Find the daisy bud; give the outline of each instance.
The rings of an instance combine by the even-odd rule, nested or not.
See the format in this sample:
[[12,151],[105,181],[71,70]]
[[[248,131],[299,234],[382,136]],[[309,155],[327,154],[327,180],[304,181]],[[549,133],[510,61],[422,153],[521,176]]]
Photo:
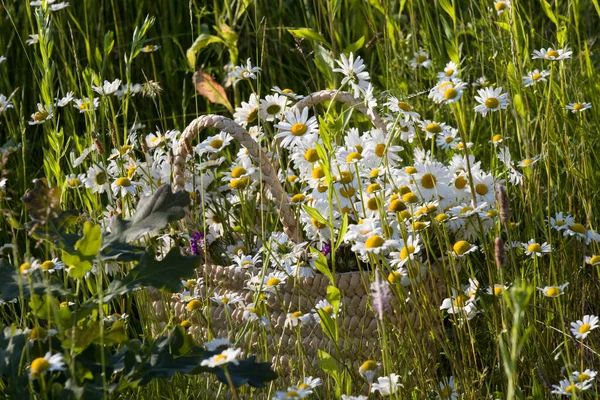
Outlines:
[[506,223],[510,218],[511,212],[509,203],[506,191],[506,189],[503,185],[499,184],[497,186],[497,200],[499,205],[501,221]]
[[498,236],[495,240],[494,245],[494,252],[495,260],[496,264],[499,269],[503,267],[505,265],[506,261],[506,254],[503,240],[499,237]]

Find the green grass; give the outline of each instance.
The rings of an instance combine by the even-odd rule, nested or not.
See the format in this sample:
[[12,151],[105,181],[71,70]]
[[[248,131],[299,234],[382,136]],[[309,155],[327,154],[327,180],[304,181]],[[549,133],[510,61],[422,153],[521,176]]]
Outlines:
[[[18,267],[33,257],[43,261],[73,253],[74,241],[62,247],[56,236],[42,237],[36,229],[44,227],[56,206],[45,202],[27,205],[21,200],[36,178],[46,178],[49,187],[59,188],[59,209],[79,211],[62,233],[82,235],[83,222],[104,223],[108,205],[130,219],[141,193],[118,199],[83,188],[69,189],[70,174],[83,174],[95,163],[108,164],[129,139],[131,125],[143,124],[132,152],[138,172],[124,159],[116,164],[118,177],[133,172],[139,181],[143,177],[147,133],[183,130],[198,115],[213,114],[234,117],[228,108],[197,94],[192,78],[195,71],[207,72],[221,85],[234,109],[254,93],[264,99],[274,85],[304,94],[341,87],[342,75],[331,71],[340,54],[354,53],[365,59],[382,117],[389,94],[408,101],[423,119],[442,122],[459,129],[460,142],[473,142],[469,151],[494,177],[506,179],[507,168],[496,158],[497,148],[489,142],[501,134],[515,162],[541,155],[539,162],[520,170],[524,175],[522,185],[506,184],[512,216],[507,222],[497,218],[485,230],[477,229],[473,241],[483,250],[458,264],[448,253],[460,238],[435,222],[422,234],[421,249],[428,270],[436,269],[445,288],[441,297],[414,286],[420,328],[401,330],[385,317],[372,341],[381,344],[369,358],[381,363],[381,375],[398,374],[403,385],[396,398],[433,398],[441,380],[451,375],[465,398],[551,398],[551,387],[574,371],[600,370],[598,331],[594,331],[582,342],[570,336],[570,322],[598,313],[600,269],[585,263],[585,257],[600,254],[598,241],[583,242],[552,229],[547,221],[561,211],[589,229],[598,230],[600,143],[598,29],[600,10],[597,0],[545,0],[513,1],[511,9],[497,16],[493,1],[408,0],[266,1],[72,1],[68,8],[48,14],[24,2],[0,0],[0,55],[7,58],[0,66],[0,93],[11,97],[14,108],[0,112],[0,144],[3,148],[2,169],[7,187],[1,194],[0,244],[13,244],[3,254],[4,265]],[[105,304],[102,297],[111,293],[109,282],[127,276],[136,263],[119,262],[116,275],[99,274],[79,280],[62,272],[53,275],[73,295],[56,295],[59,301],[75,301],[75,309],[95,298],[94,311],[76,322],[82,327],[114,312],[129,314],[123,337],[112,339],[101,322],[96,341],[79,360],[66,344],[73,323],[55,302],[40,297],[42,313],[23,291],[33,280],[19,279],[19,303],[0,305],[1,328],[56,328],[61,342],[28,345],[6,362],[6,369],[27,377],[30,361],[50,348],[62,353],[77,387],[90,382],[89,371],[112,363],[106,358],[138,339],[148,343],[178,324],[177,320],[161,321],[150,311],[147,292],[127,292]],[[213,262],[230,265],[232,254],[221,255],[236,238],[264,243],[280,228],[272,206],[260,210],[257,194],[243,192],[241,206],[231,206],[222,193],[210,201],[194,197],[190,221],[182,225],[174,216],[164,230],[182,247],[189,247],[189,234],[208,229],[207,209],[232,221],[224,228],[224,241],[211,247]],[[355,368],[367,359],[338,359],[327,369],[299,349],[292,349],[292,368],[262,389],[237,388],[238,398],[268,398],[310,376],[320,376],[324,382],[311,397],[326,399],[368,392],[369,386]],[[228,398],[232,389],[212,374],[191,375],[179,374],[138,386],[135,377],[108,374],[91,389],[97,397],[136,398]],[[481,76],[510,95],[508,109],[482,116],[474,112],[476,89],[469,85],[458,104],[438,105],[426,96],[449,60],[460,64],[460,79],[471,84]],[[464,325],[439,309],[442,300],[472,277],[480,281],[480,314]],[[369,121],[336,104],[310,110],[320,116],[321,135],[341,145],[349,127],[369,130]],[[552,244],[552,253],[535,259],[508,250],[506,264],[499,269],[494,260],[494,238],[507,242],[535,240]],[[72,90],[75,98],[94,97],[101,99],[97,111],[83,114],[71,104],[54,110],[53,117],[38,125],[28,124],[39,103],[47,107]],[[402,147],[400,167],[414,165],[413,148],[424,147],[446,165],[458,150],[442,151],[420,132],[413,144],[391,139]],[[65,375],[55,373],[42,382],[25,380],[24,390],[37,398],[64,397]],[[90,87],[115,79],[144,85],[144,94],[100,97]],[[226,73],[249,58],[262,69],[257,79],[230,85]],[[279,154],[282,172],[292,166],[290,153],[271,140],[278,130],[264,121],[266,150]],[[277,351],[264,343],[266,331],[255,326],[260,345],[237,344],[263,361],[271,361]],[[572,49],[572,58],[558,62],[531,59],[534,50],[547,47]],[[324,268],[341,270],[361,263],[346,244]],[[390,271],[387,261],[374,256],[362,265],[372,282],[378,269],[385,279]],[[0,390],[10,397],[17,377],[6,372],[0,350]],[[525,88],[521,78],[534,69],[550,71],[547,81]],[[415,69],[408,62],[420,47],[428,53],[432,67]],[[570,282],[562,296],[548,299],[535,288]],[[497,282],[513,286],[503,297],[486,296],[482,291]],[[195,325],[209,324],[211,299],[204,298]],[[234,144],[224,152],[227,162],[217,170],[220,178],[235,158],[240,145]],[[149,233],[135,243],[157,249],[161,243],[156,233]],[[568,103],[591,102],[592,108],[576,114],[566,110]],[[326,143],[318,161],[326,168],[334,155]],[[75,158],[94,145],[83,164],[74,167]],[[290,196],[306,188],[287,183],[283,187]],[[344,325],[322,323],[344,336]],[[26,45],[29,34],[39,34],[39,44]],[[597,398],[596,385],[579,398]],[[0,280],[5,282],[16,273],[6,267]],[[160,45],[157,52],[139,52],[145,45]],[[402,300],[406,294],[395,285],[392,295]],[[206,131],[192,145],[218,132]],[[231,329],[231,338],[240,339],[240,330]],[[195,338],[201,343],[213,338],[207,335]],[[121,380],[121,387],[111,388],[109,383]],[[398,305],[394,312],[401,315],[406,307]],[[149,192],[163,183],[153,180]],[[215,194],[219,185],[213,184],[207,191]],[[415,334],[425,330],[428,341]],[[89,261],[99,261],[98,249]],[[323,216],[327,222],[334,219],[333,213]],[[18,144],[17,152],[4,151]]]

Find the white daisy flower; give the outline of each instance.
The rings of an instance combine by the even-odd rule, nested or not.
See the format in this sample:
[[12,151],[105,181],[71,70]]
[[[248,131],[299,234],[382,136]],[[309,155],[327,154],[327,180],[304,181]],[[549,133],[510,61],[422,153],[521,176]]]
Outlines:
[[464,256],[477,250],[479,248],[465,240],[459,240],[461,241],[457,241],[453,246],[453,249],[452,254],[458,257],[464,257]]
[[92,85],[92,90],[97,93],[104,96],[109,95],[115,94],[120,87],[121,83],[122,83],[120,79],[117,79],[112,82],[107,81],[105,80],[102,86],[98,86]]
[[304,378],[301,383],[300,383],[296,386],[300,389],[313,389],[317,387],[322,385],[322,381],[321,378],[314,378],[311,376]]
[[312,314],[309,313],[305,314],[299,311],[295,311],[297,312],[288,313],[286,316],[285,326],[294,327],[301,325],[310,323],[314,321]]
[[371,393],[379,392],[381,396],[387,397],[397,392],[399,388],[404,386],[398,382],[400,377],[396,374],[392,373],[390,376],[380,377],[378,378],[378,382],[372,384],[371,389]]
[[414,53],[414,58],[410,60],[410,64],[413,68],[417,68],[421,67],[424,68],[428,68],[431,66],[432,62],[429,58],[429,56],[427,52],[426,52],[421,48],[420,47],[418,51]]
[[540,71],[536,69],[532,71],[531,71],[525,76],[522,77],[522,82],[525,87],[529,87],[539,82],[547,82],[546,76],[547,78],[550,74],[550,72],[546,70],[542,70]]
[[363,241],[357,240],[351,248],[352,251],[359,252],[364,256],[369,253],[376,254],[376,255],[385,253],[390,247],[394,247],[398,245],[397,241],[388,239],[384,239],[381,235],[381,231],[379,228],[374,234],[370,235],[367,239]]
[[518,166],[523,168],[528,167],[534,164],[540,160],[541,159],[541,155],[537,155],[535,156],[530,158],[526,158],[522,160],[517,164]]
[[332,72],[339,72],[345,75],[341,83],[343,85],[349,82],[353,89],[354,96],[358,98],[361,93],[365,93],[369,85],[368,81],[370,78],[368,71],[364,71],[366,67],[361,57],[357,56],[354,60],[354,54],[352,52],[348,58],[344,53],[340,55],[341,60],[336,60],[336,62],[341,68],[334,68]]
[[150,53],[158,51],[160,48],[160,46],[159,45],[149,44],[140,49],[141,52],[146,53]]
[[475,111],[480,113],[485,117],[489,111],[497,111],[501,109],[506,109],[508,104],[507,94],[502,92],[502,87],[495,88],[491,87],[486,88],[477,90],[478,96],[475,96],[475,100],[479,103],[474,109]]
[[561,231],[566,229],[575,223],[574,218],[569,215],[563,215],[563,212],[558,212],[555,216],[550,218],[550,224],[552,228],[560,232]]
[[100,102],[99,98],[90,99],[88,98],[83,98],[81,99],[75,99],[74,101],[74,105],[80,112],[81,113],[89,112],[97,110],[100,104]]
[[136,187],[137,183],[133,182],[127,177],[120,177],[116,179],[111,183],[111,189],[114,196],[118,196],[120,194],[121,198],[129,194],[134,195],[136,192]]
[[228,310],[230,310],[232,305],[238,304],[243,302],[243,298],[241,296],[234,293],[224,293],[224,294],[212,296],[211,300],[216,303],[224,306]]
[[574,371],[572,375],[574,379],[575,380],[581,383],[589,381],[593,381],[597,375],[597,372],[589,369],[586,369],[584,372]]
[[[315,320],[319,321],[320,317],[319,312],[322,312],[330,316],[331,318],[336,319],[338,315],[335,314],[333,306],[325,299],[323,299],[316,303],[316,304],[313,310],[312,310]],[[341,302],[339,306],[338,314],[341,313]]]
[[318,130],[318,125],[316,117],[308,118],[308,106],[301,111],[295,109],[285,111],[285,119],[274,126],[281,131],[275,135],[275,139],[281,139],[281,146],[290,150],[300,145],[304,138],[308,141],[304,143],[315,141]]
[[383,104],[386,106],[393,112],[397,112],[401,114],[406,117],[406,119],[410,118],[414,121],[420,120],[420,114],[414,111],[412,106],[404,101],[400,100],[394,96],[390,96],[387,103]]
[[66,93],[65,97],[58,99],[56,99],[57,105],[59,107],[64,107],[70,103],[74,100],[74,92],[72,91],[70,91]]
[[289,98],[293,100],[299,100],[305,97],[305,96],[297,94],[293,91],[292,90],[287,88],[285,89],[281,89],[277,86],[271,87],[271,91],[279,94]]
[[204,345],[208,351],[211,351],[224,350],[230,347],[231,346],[230,342],[228,338],[216,338],[209,342],[205,342]]
[[467,85],[466,83],[457,78],[451,78],[453,79],[443,80],[437,83],[429,92],[428,97],[438,104],[442,103],[447,104],[455,103],[459,101]]
[[7,59],[6,57],[2,55],[1,57],[0,55],[0,64],[1,64],[7,60]]
[[473,87],[482,87],[487,86],[490,84],[485,76],[481,76],[481,77],[476,79],[472,84]]
[[553,388],[552,393],[555,394],[567,396],[571,396],[576,395],[574,396],[581,397],[576,393],[590,389],[592,386],[592,382],[588,381],[584,382],[572,383],[569,379],[565,379],[560,381],[559,385],[552,385]]
[[567,49],[568,48],[562,49],[554,49],[550,48],[546,49],[543,48],[539,50],[534,50],[532,55],[532,59],[542,59],[554,61],[558,61],[566,59],[571,58],[572,52]]
[[2,113],[11,108],[14,108],[14,106],[10,100],[4,95],[2,94],[0,94],[0,113]]
[[418,235],[409,235],[406,241],[403,240],[399,241],[399,245],[401,246],[399,251],[390,253],[390,257],[392,258],[391,265],[395,267],[401,267],[408,262],[412,260],[416,260],[417,256],[421,249],[420,246],[420,240]]
[[437,73],[437,79],[440,81],[448,80],[452,80],[454,78],[458,77],[458,72],[459,66],[455,63],[453,61],[449,61],[446,65],[443,71]]
[[242,126],[246,127],[250,124],[258,120],[259,114],[259,109],[260,105],[258,96],[254,93],[252,93],[249,98],[248,102],[241,101],[241,107],[236,108],[233,116],[235,121]]
[[588,109],[592,108],[592,104],[588,102],[578,102],[576,103],[569,103],[566,107],[567,110],[572,112],[573,113],[582,112]]
[[101,163],[97,165],[93,165],[88,169],[86,177],[84,179],[84,183],[85,187],[91,189],[93,193],[105,193],[110,187],[109,183],[108,176]]
[[303,389],[296,387],[290,387],[285,391],[276,391],[275,395],[273,399],[276,400],[296,400],[303,399],[307,397],[312,394],[312,390],[308,389]]
[[569,285],[569,282],[567,282],[562,285],[558,286],[545,286],[544,288],[538,287],[536,288],[539,290],[547,297],[557,297],[563,294],[564,293],[564,289]]
[[82,187],[86,178],[86,174],[69,174],[67,177],[66,181],[68,188],[73,189],[77,188]]
[[505,291],[509,288],[509,286],[500,284],[494,284],[494,285],[487,288],[486,293],[492,295],[496,296],[501,297]]
[[511,4],[510,0],[495,0],[494,5],[494,7],[498,15],[500,15],[504,12],[510,10]]
[[585,315],[582,320],[578,320],[575,322],[571,322],[571,327],[570,329],[575,338],[580,339],[585,339],[590,333],[594,329],[598,328],[599,317],[592,315]]
[[201,361],[200,366],[206,366],[210,368],[215,368],[223,365],[230,364],[238,365],[239,363],[238,358],[241,352],[241,349],[228,348],[224,350],[218,354],[214,355],[207,359]]
[[233,137],[227,132],[221,131],[217,135],[209,137],[202,142],[197,145],[195,149],[196,153],[201,156],[206,153],[219,153],[223,150],[233,141]]
[[36,379],[43,375],[48,371],[63,371],[66,369],[65,364],[63,361],[63,355],[59,353],[54,355],[49,352],[47,352],[44,357],[41,357],[34,359],[29,367],[31,379]]
[[531,256],[531,258],[540,257],[551,252],[551,245],[545,242],[540,245],[535,239],[531,239],[526,243],[522,243],[522,246],[527,256]]
[[260,118],[265,121],[272,121],[281,119],[284,111],[288,105],[289,101],[287,97],[277,94],[273,95],[269,95],[265,96],[265,99],[260,99]]
[[229,72],[228,76],[234,78],[234,86],[241,80],[255,79],[257,78],[256,74],[261,71],[261,67],[253,67],[250,58],[248,58],[246,64],[247,65],[236,66],[233,72]]
[[64,263],[57,258],[53,258],[53,259],[42,262],[40,266],[41,270],[46,271],[50,273],[53,273],[64,268]]
[[37,44],[39,41],[39,35],[37,34],[29,34],[29,39],[26,40],[26,44],[31,46],[32,45]]
[[27,122],[30,125],[34,125],[41,124],[53,118],[53,106],[51,105],[46,108],[43,104],[38,103],[37,105],[38,111],[32,114],[31,115],[31,120]]
[[585,262],[588,264],[593,266],[600,265],[600,255],[594,255],[590,257],[590,256],[585,257]]
[[456,386],[454,376],[450,376],[441,380],[439,383],[439,388],[436,394],[436,399],[445,400],[458,400],[458,394]]
[[380,364],[379,364],[372,360],[366,360],[359,368],[359,374],[364,378],[371,384],[374,380],[380,368]]

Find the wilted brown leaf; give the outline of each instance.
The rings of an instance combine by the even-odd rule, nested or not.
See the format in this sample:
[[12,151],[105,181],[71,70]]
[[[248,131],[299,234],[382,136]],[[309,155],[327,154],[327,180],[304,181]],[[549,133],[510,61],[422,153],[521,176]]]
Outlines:
[[223,105],[232,113],[233,109],[229,101],[225,92],[225,89],[208,74],[201,71],[196,71],[193,78],[193,81],[196,87],[197,92],[202,96],[207,98],[210,102]]

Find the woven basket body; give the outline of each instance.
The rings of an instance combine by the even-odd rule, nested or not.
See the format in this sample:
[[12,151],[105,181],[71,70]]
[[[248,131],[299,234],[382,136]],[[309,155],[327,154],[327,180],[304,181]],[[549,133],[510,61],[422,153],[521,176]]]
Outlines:
[[[381,350],[379,327],[383,325],[376,317],[370,305],[368,288],[370,280],[366,272],[335,273],[335,286],[341,291],[341,312],[337,319],[340,341],[338,347],[326,336],[318,323],[302,325],[299,329],[285,324],[287,313],[298,312],[310,313],[318,301],[325,298],[330,281],[323,275],[318,274],[310,278],[288,279],[267,301],[267,325],[251,324],[244,320],[244,308],[237,306],[226,312],[225,307],[207,299],[213,296],[231,293],[242,296],[247,304],[253,302],[255,293],[244,287],[249,276],[261,274],[262,269],[244,270],[207,263],[197,273],[203,284],[200,288],[200,295],[208,305],[199,313],[192,313],[187,310],[186,303],[167,298],[156,292],[151,294],[154,309],[159,320],[166,322],[172,314],[176,323],[188,319],[196,320],[190,331],[200,339],[219,337],[241,340],[242,344],[252,348],[266,341],[275,366],[286,368],[287,360],[299,351],[314,360],[318,350],[324,350],[356,361],[377,358]],[[174,176],[174,190],[183,190],[185,162],[191,147],[190,142],[203,128],[215,128],[229,133],[245,147],[255,162],[260,166],[264,186],[269,190],[278,210],[283,229],[294,242],[301,242],[302,232],[289,206],[290,200],[281,186],[275,170],[269,159],[243,128],[227,118],[214,115],[206,115],[195,120],[186,128],[175,151]],[[392,335],[420,340],[432,334],[424,327],[436,325],[424,323],[414,307],[423,305],[409,302],[400,305],[393,295],[383,322]],[[376,113],[368,111],[361,102],[347,92],[321,91],[307,97],[294,106],[299,109],[334,99],[349,105],[366,115],[376,127],[385,131],[385,124]],[[416,287],[412,287],[413,296],[429,299],[430,303],[437,304],[445,287],[441,285],[435,271],[431,271]]]

